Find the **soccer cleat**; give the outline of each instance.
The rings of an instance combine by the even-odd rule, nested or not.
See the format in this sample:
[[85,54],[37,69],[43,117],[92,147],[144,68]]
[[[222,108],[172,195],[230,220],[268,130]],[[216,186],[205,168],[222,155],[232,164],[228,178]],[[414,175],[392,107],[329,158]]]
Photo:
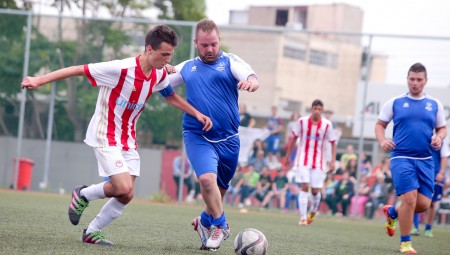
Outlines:
[[314,218],[316,214],[317,213],[312,212],[308,214],[307,219],[307,224],[311,224],[314,220]]
[[205,246],[209,249],[214,251],[220,247],[222,241],[226,240],[230,235],[231,233],[230,228],[227,224],[228,228],[226,229],[221,228],[223,227],[217,226],[212,226],[211,229],[211,234],[209,238],[208,238]]
[[390,205],[386,205],[383,207],[383,211],[386,217],[385,229],[387,234],[390,236],[393,236],[395,233],[395,227],[397,219],[393,219],[389,216],[388,211],[388,209],[392,206]]
[[419,236],[420,234],[420,233],[419,229],[415,228],[413,228],[411,232],[411,235]]
[[210,236],[210,232],[211,232],[209,228],[204,227],[202,223],[201,222],[201,218],[202,217],[198,216],[192,221],[191,225],[195,226],[194,227],[194,229],[198,234],[201,240],[202,245],[201,247],[202,251],[203,249],[207,249],[206,247],[206,243],[207,241]]
[[308,224],[307,220],[300,220],[298,223],[298,225],[303,226],[307,226]]
[[88,234],[86,233],[86,229],[84,229],[83,232],[82,236],[82,240],[84,243],[88,243],[102,245],[110,246],[114,244],[113,243],[105,239],[105,238],[102,232],[100,231],[93,232]]
[[425,230],[424,232],[424,236],[427,237],[432,238],[433,236],[432,230]]
[[401,242],[399,251],[402,253],[407,254],[415,254],[417,253],[412,246],[410,241],[406,241],[408,242]]
[[77,225],[79,222],[82,214],[86,207],[88,207],[89,203],[85,197],[80,194],[81,189],[88,187],[85,185],[81,185],[76,187],[75,187],[72,193],[72,198],[71,203],[68,209],[68,213],[69,217],[70,220],[73,225]]

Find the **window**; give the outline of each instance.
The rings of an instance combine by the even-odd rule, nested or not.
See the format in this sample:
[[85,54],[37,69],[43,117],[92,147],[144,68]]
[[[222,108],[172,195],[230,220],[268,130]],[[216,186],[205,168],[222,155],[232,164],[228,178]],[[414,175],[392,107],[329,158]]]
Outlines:
[[326,66],[327,64],[327,53],[315,50],[311,50],[310,55],[310,61],[308,61],[312,64],[323,66]]
[[283,55],[284,57],[301,60],[305,60],[306,56],[306,52],[304,49],[300,49],[289,46],[284,46]]
[[288,10],[277,10],[276,15],[275,25],[278,26],[285,26],[288,21]]

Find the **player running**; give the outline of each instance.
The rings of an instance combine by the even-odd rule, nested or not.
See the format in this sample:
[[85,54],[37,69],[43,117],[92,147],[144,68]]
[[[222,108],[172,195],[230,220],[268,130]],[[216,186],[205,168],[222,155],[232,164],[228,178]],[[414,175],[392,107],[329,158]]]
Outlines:
[[203,19],[197,23],[194,42],[198,52],[198,57],[186,61],[176,66],[176,72],[170,75],[171,84],[176,85],[185,82],[187,101],[199,110],[208,114],[214,123],[214,127],[207,133],[190,115],[183,115],[183,134],[187,155],[199,179],[202,195],[207,208],[191,223],[200,236],[203,248],[216,250],[226,238],[230,235],[230,231],[223,208],[223,198],[236,169],[238,162],[240,143],[238,135],[238,129],[240,121],[238,106],[238,90],[253,92],[257,90],[259,86],[255,73],[249,65],[235,55],[220,51],[220,42],[219,31],[213,20]]
[[[327,171],[333,171],[335,167],[336,153],[336,139],[333,126],[331,122],[322,116],[323,110],[323,104],[321,100],[315,99],[312,104],[310,116],[301,117],[294,125],[291,130],[294,137],[289,144],[285,155],[289,155],[294,147],[298,146],[294,162],[291,167],[290,157],[286,157],[286,165],[294,170],[296,174],[295,181],[301,185],[301,189],[299,195],[300,218],[299,225],[304,226],[312,223],[320,204],[321,198],[321,190],[323,186]],[[331,159],[328,166],[326,156],[326,143],[331,143]],[[309,187],[311,187],[312,198],[312,202],[309,214],[307,214],[308,198]],[[297,138],[301,139],[296,146]]]
[[[423,90],[427,82],[427,72],[425,66],[417,62],[411,66],[407,74],[407,81],[409,92],[391,99],[385,103],[379,115],[375,128],[376,137],[383,150],[390,151],[391,172],[396,193],[401,202],[399,206],[387,205],[383,208],[386,218],[385,228],[388,235],[394,236],[396,224],[397,219],[400,225],[400,252],[408,254],[417,254],[411,243],[411,235],[413,216],[414,212],[424,212],[429,208],[434,190],[434,184],[435,176],[432,156],[433,150],[439,150],[447,134],[444,110],[442,104],[437,100],[425,94]],[[386,139],[385,134],[386,127],[392,120],[394,124],[393,131],[393,139]]]
[[72,193],[72,198],[68,211],[70,221],[74,225],[78,224],[83,212],[92,200],[110,198],[103,207],[100,212],[82,233],[82,241],[86,243],[105,245],[113,245],[110,241],[106,240],[101,230],[122,214],[126,206],[133,199],[135,180],[140,174],[140,159],[137,149],[136,132],[135,127],[149,97],[155,92],[159,92],[166,100],[170,104],[188,113],[193,124],[198,125],[200,130],[205,132],[211,129],[212,123],[210,119],[195,109],[173,91],[166,72],[163,68],[170,60],[178,41],[176,33],[169,27],[161,25],[155,27],[148,32],[145,39],[145,50],[141,55],[127,59],[69,67],[58,70],[39,77],[25,77],[21,85],[25,89],[36,89],[47,83],[75,76],[85,75],[90,81],[92,85],[100,87],[95,112],[90,122],[84,142],[93,148],[98,162],[99,175],[103,177],[109,177],[110,180],[89,186],[81,185],[75,188]]

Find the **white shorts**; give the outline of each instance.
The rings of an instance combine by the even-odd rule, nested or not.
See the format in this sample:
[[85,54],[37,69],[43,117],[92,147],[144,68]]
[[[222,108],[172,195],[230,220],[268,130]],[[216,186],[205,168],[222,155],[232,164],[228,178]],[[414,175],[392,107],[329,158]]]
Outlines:
[[297,167],[292,169],[295,173],[295,182],[298,183],[309,183],[310,188],[322,188],[323,186],[326,175],[325,171],[324,171],[320,169],[313,169],[309,167]]
[[103,177],[107,177],[118,174],[122,173],[127,172],[134,176],[140,176],[140,157],[138,153],[135,149],[131,149],[127,151],[122,150],[114,146],[108,147],[100,147],[94,148],[95,153],[98,163],[98,167],[99,175]]

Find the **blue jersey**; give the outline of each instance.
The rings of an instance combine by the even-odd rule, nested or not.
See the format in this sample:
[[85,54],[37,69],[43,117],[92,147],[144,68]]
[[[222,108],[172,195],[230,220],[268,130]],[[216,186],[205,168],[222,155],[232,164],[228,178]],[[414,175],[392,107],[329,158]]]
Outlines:
[[380,120],[388,123],[392,120],[394,124],[393,131],[393,140],[396,145],[391,152],[391,158],[399,157],[420,158],[427,158],[431,157],[434,150],[430,145],[433,132],[435,128],[443,127],[446,123],[442,104],[437,100],[426,95],[420,98],[413,98],[407,93],[401,96],[393,98],[385,103],[379,117]]
[[450,155],[450,150],[448,142],[445,139],[440,150],[433,150],[432,158],[433,158],[435,169],[435,176],[440,172],[441,164],[441,159],[444,158],[448,158]]
[[200,134],[209,140],[216,141],[227,139],[232,136],[237,135],[240,122],[238,107],[238,90],[237,85],[240,80],[247,80],[248,76],[255,74],[249,65],[235,55],[223,52],[221,52],[219,57],[215,63],[204,63],[199,57],[183,62],[175,67],[177,72],[169,76],[172,85],[176,86],[180,84],[184,81],[186,85],[186,101],[202,113],[211,118],[213,123],[213,127],[210,131],[206,132],[202,130],[203,126],[197,119],[190,115],[184,113],[183,120],[183,130]]

